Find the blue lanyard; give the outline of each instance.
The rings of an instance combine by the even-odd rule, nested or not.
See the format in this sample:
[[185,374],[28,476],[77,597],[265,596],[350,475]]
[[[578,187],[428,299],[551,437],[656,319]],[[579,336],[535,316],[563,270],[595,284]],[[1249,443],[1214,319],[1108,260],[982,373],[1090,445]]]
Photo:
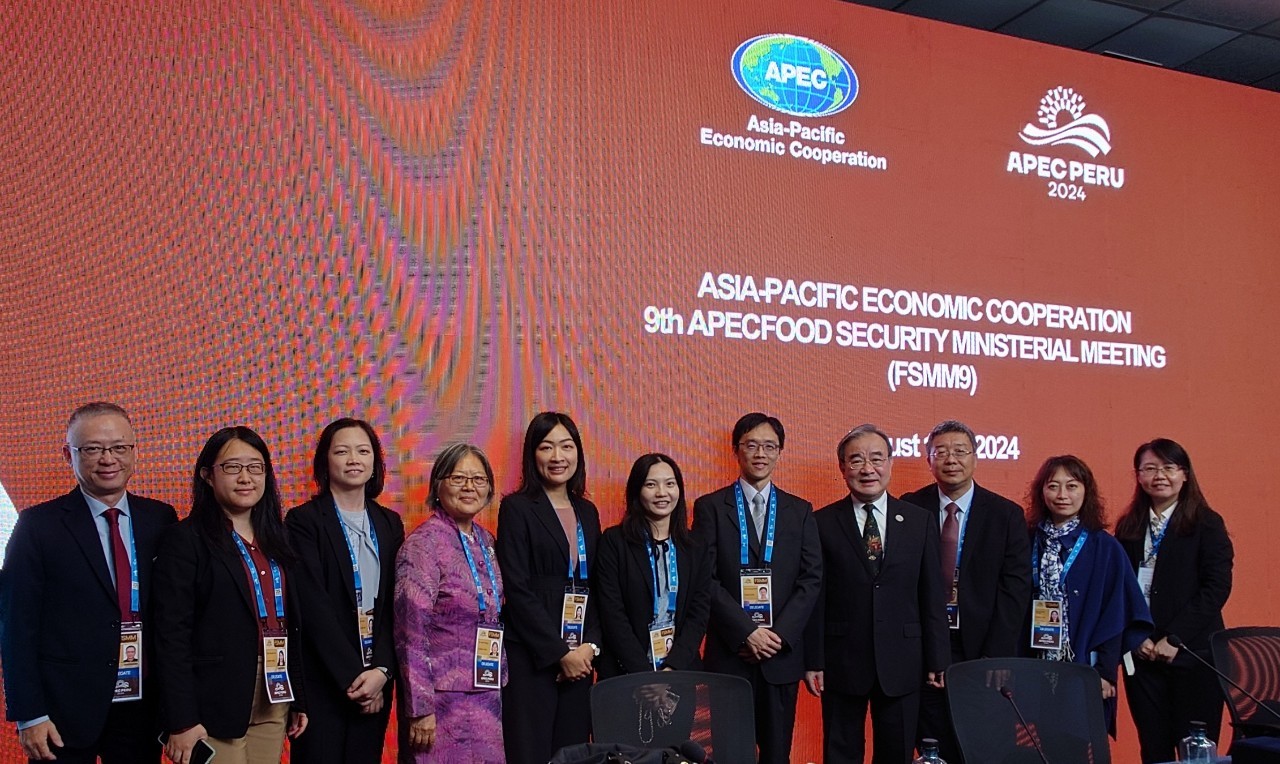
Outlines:
[[[667,546],[667,581],[668,585],[667,600],[667,614],[670,619],[674,620],[678,590],[678,572],[676,558],[676,548],[673,540],[668,539]],[[659,598],[660,589],[656,562],[657,542],[651,542],[648,558],[654,589],[654,622],[658,620],[661,608],[661,602]]]
[[[744,494],[740,483],[735,482],[734,487],[740,533],[740,565],[746,568],[749,564],[749,541]],[[771,486],[770,491],[763,551],[763,561],[766,566],[771,564],[772,555],[775,539],[777,507],[777,488]]]
[[[267,613],[264,595],[254,562],[239,534],[232,530],[231,534],[250,574],[256,598],[259,618],[264,622],[267,618]],[[276,618],[283,621],[285,614],[280,569],[273,559],[268,558],[268,564],[271,572]]]
[[[479,609],[482,619],[487,609],[484,588],[465,534],[458,528],[458,536],[463,550],[476,588]],[[484,557],[492,592],[495,602],[498,598],[498,588],[493,560],[487,547],[480,543],[481,550]],[[479,543],[479,535],[477,531],[476,536]]]
[[1158,555],[1159,549],[1171,523],[1172,516],[1163,523],[1159,536],[1152,535],[1152,540],[1151,549],[1146,558],[1148,560],[1154,560]]
[[[130,579],[130,604],[131,614],[121,614],[126,621],[132,616],[140,613],[140,603],[139,599],[140,591],[139,575],[138,575],[136,542],[133,532],[131,516],[130,519],[130,544],[129,555]],[[117,518],[117,530],[119,527],[119,517],[129,517],[122,510]],[[105,518],[105,512],[100,516]],[[111,555],[108,551],[108,560]]]
[[[349,537],[346,524],[343,520],[335,500],[334,505],[350,557],[353,573],[353,581],[357,608],[363,607],[362,591],[363,587],[358,557]],[[380,559],[379,547],[371,515],[366,511],[366,518],[368,522],[368,534],[373,547],[375,559]]]
[[577,558],[575,559],[571,556],[569,561],[568,578],[575,579],[575,571],[580,571],[580,578],[585,582],[588,578],[587,559],[585,539],[581,524],[575,520],[576,530]]
[[[1065,582],[1068,572],[1085,543],[1088,534],[1088,530],[1082,530],[1063,566],[1060,582]],[[1037,589],[1040,590],[1040,536],[1037,534],[1033,550],[1033,581]]]

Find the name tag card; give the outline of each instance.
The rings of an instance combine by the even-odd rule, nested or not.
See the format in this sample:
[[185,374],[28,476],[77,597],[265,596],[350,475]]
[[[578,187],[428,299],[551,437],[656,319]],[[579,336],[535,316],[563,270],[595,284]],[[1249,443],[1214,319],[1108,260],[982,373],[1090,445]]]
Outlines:
[[140,700],[142,696],[141,678],[142,648],[142,624],[138,622],[122,623],[119,645],[117,675],[113,695],[112,702],[124,702]]
[[372,664],[373,658],[373,638],[375,613],[372,609],[358,615],[359,640],[361,647],[363,666],[368,669]]
[[1154,572],[1154,566],[1144,566],[1139,567],[1137,574],[1140,587],[1147,604],[1150,605],[1150,598]]
[[649,630],[651,661],[654,671],[660,670],[664,661],[672,649],[674,637],[674,625],[666,620],[652,625]]
[[771,573],[766,569],[745,569],[740,575],[740,599],[743,609],[757,627],[772,627],[772,594]]
[[583,638],[586,608],[589,597],[587,588],[568,586],[565,590],[562,608],[561,633],[562,638],[570,649],[575,649],[583,643]]
[[496,690],[501,688],[501,674],[500,670],[504,631],[501,624],[481,623],[477,625],[474,660],[474,679],[473,686],[478,689]]
[[1062,612],[1062,601],[1055,599],[1036,599],[1033,603],[1031,638],[1031,646],[1038,649],[1053,650],[1061,649],[1063,642],[1063,629],[1061,620]]
[[263,640],[264,680],[270,703],[279,703],[292,702],[295,698],[288,672],[289,653],[288,653],[288,636],[266,636]]
[[958,604],[959,576],[958,568],[955,572],[949,591],[946,609],[947,618],[950,629],[958,629],[960,625],[960,614]]

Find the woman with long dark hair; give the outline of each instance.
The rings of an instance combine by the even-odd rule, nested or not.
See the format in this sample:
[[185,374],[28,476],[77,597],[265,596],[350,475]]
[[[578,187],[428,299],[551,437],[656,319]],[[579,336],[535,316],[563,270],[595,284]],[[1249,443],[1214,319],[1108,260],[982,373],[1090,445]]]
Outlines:
[[309,501],[289,511],[285,517],[292,545],[308,574],[297,583],[302,586],[304,614],[307,624],[300,653],[310,680],[308,706],[311,729],[291,746],[291,760],[300,764],[376,764],[381,761],[390,708],[395,662],[392,621],[392,598],[396,555],[405,536],[401,517],[376,501],[384,486],[386,467],[380,440],[369,422],[340,417],[321,431],[313,458],[313,477],[318,491]]
[[1028,518],[1032,540],[1033,596],[1032,628],[1038,642],[1033,652],[1044,659],[1069,661],[1093,667],[1099,675],[1109,731],[1114,735],[1116,682],[1119,664],[1124,653],[1137,647],[1150,631],[1151,619],[1121,545],[1106,530],[1105,508],[1091,469],[1078,457],[1067,455],[1047,458],[1038,471],[1029,490]]
[[566,414],[548,411],[536,415],[527,427],[522,450],[522,472],[519,490],[501,500],[496,553],[507,582],[504,621],[507,625],[507,650],[511,677],[503,692],[503,725],[507,760],[513,764],[545,764],[561,747],[587,742],[590,732],[590,692],[594,659],[599,655],[601,636],[597,607],[589,588],[600,529],[598,509],[586,496],[586,461],[577,424]]
[[1159,438],[1138,446],[1133,461],[1136,483],[1133,497],[1116,530],[1150,605],[1155,630],[1135,651],[1135,674],[1126,678],[1126,697],[1137,729],[1143,763],[1172,760],[1179,740],[1188,733],[1190,721],[1204,721],[1210,738],[1218,740],[1223,702],[1216,677],[1192,657],[1170,644],[1171,635],[1180,638],[1185,648],[1210,661],[1209,636],[1224,627],[1222,611],[1232,588],[1233,548],[1222,517],[1207,504],[1186,450],[1175,441]]
[[[689,531],[683,476],[677,464],[668,455],[652,453],[640,457],[633,465],[625,488],[626,508],[620,524],[605,531],[600,540],[595,588],[599,601],[604,640],[597,667],[601,678],[653,670],[694,670],[701,669],[700,646],[705,634],[711,599],[711,570],[705,544],[695,540]],[[664,649],[668,637],[672,639],[670,651]]]
[[251,764],[279,764],[286,733],[295,738],[305,731],[303,674],[296,659],[300,620],[292,572],[296,560],[282,521],[281,501],[268,448],[260,436],[248,427],[228,427],[215,432],[202,448],[194,468],[191,513],[168,532],[156,558],[153,594],[156,658],[161,694],[162,726],[170,735],[164,752],[176,764],[186,764],[198,740],[205,739],[223,761]]

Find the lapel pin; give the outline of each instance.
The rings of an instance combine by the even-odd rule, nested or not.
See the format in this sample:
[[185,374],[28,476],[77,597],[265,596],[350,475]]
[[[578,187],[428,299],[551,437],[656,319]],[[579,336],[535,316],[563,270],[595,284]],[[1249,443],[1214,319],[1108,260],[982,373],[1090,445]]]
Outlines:
[[899,514],[895,516],[895,520],[899,522],[903,522],[903,516]]

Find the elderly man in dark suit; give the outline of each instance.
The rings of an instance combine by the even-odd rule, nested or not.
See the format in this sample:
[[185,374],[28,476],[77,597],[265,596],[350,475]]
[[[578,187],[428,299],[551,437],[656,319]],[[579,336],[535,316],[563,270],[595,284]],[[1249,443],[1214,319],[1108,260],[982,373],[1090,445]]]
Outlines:
[[[961,422],[947,419],[934,427],[926,440],[926,457],[936,482],[902,496],[903,500],[928,510],[940,531],[941,576],[948,599],[951,662],[1018,655],[1022,623],[1028,611],[1031,594],[1030,551],[1025,516],[1019,505],[975,483],[973,477],[977,461],[975,436],[970,428]],[[941,757],[951,764],[963,762],[952,725],[944,691],[926,686],[921,701],[919,736],[938,739]]]
[[[130,764],[159,760],[153,691],[144,679],[149,661],[151,635],[146,630],[153,559],[161,532],[178,519],[172,506],[125,491],[136,464],[136,438],[127,413],[116,404],[97,402],[83,405],[71,415],[63,454],[80,485],[66,495],[22,511],[8,543],[0,589],[0,648],[8,719],[17,722],[19,742],[29,759],[92,763],[99,755],[105,764]],[[141,641],[142,665],[120,659]]]
[[[712,562],[713,592],[704,659],[707,670],[744,677],[750,681],[754,690],[756,739],[761,764],[788,764],[799,688],[806,663],[804,633],[821,586],[822,561],[811,503],[778,489],[770,480],[785,446],[785,431],[779,419],[757,412],[740,417],[733,430],[732,445],[741,473],[736,482],[695,501],[693,531],[707,544]],[[744,597],[746,587],[750,585],[752,597]],[[758,594],[766,586],[765,599]]]
[[925,684],[940,688],[949,658],[946,613],[940,569],[938,528],[926,511],[888,496],[893,450],[889,438],[874,425],[864,424],[854,429],[839,442],[836,455],[851,494],[815,512],[825,566],[823,593],[807,631],[807,690],[821,698],[823,725],[823,761],[827,764],[863,764],[865,751],[864,727],[868,704],[871,710],[875,764],[907,764],[913,752],[921,690]]

